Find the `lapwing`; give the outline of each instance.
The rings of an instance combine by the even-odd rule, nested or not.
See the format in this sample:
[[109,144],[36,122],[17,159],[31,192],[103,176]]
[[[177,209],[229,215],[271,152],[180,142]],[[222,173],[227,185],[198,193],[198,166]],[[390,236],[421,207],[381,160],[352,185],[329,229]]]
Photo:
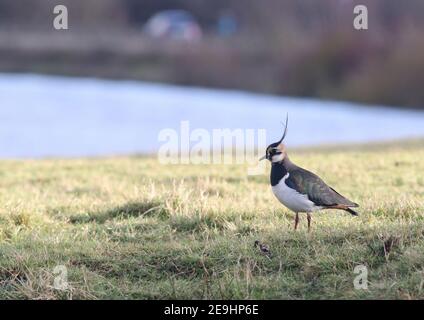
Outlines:
[[256,248],[257,246],[261,252],[262,253],[269,257],[271,257],[271,254],[269,246],[263,243],[262,243],[258,240],[257,239],[254,243],[254,247]]
[[270,254],[270,250],[268,245],[262,243],[258,240],[257,239],[254,243],[254,247],[259,247],[259,248],[261,252],[266,254]]
[[287,154],[285,145],[283,143],[287,133],[288,120],[287,116],[284,132],[282,137],[279,141],[272,144],[267,147],[265,155],[260,160],[268,159],[272,165],[271,169],[270,180],[273,193],[280,202],[295,213],[295,220],[294,229],[297,230],[299,219],[299,213],[307,213],[308,227],[308,233],[310,230],[312,217],[311,213],[318,210],[327,209],[338,209],[346,211],[356,216],[359,214],[350,208],[354,208],[360,206],[346,198],[329,186],[320,178],[315,174],[298,166],[291,162]]

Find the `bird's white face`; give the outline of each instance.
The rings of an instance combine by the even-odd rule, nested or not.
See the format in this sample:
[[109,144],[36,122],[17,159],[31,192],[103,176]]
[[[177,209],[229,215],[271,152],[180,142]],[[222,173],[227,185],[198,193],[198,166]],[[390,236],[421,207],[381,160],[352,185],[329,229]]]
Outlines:
[[284,132],[282,137],[279,141],[272,144],[267,147],[265,155],[260,159],[258,160],[262,160],[266,159],[273,163],[277,163],[281,162],[285,159],[286,155],[286,151],[285,146],[282,142],[283,142],[285,137],[287,133],[288,115],[287,115],[285,127]]
[[267,147],[266,154],[265,158],[267,159],[273,163],[275,163],[283,161],[286,155],[285,147],[282,143],[278,144],[274,143]]

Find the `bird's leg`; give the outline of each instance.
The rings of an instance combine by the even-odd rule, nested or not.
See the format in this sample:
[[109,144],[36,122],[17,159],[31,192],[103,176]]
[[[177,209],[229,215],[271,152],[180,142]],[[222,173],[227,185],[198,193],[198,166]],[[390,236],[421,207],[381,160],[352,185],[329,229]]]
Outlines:
[[312,218],[310,213],[307,213],[308,228],[308,232],[310,232],[310,230],[311,222]]
[[297,230],[297,228],[299,221],[299,215],[300,214],[296,213],[295,220],[294,230]]

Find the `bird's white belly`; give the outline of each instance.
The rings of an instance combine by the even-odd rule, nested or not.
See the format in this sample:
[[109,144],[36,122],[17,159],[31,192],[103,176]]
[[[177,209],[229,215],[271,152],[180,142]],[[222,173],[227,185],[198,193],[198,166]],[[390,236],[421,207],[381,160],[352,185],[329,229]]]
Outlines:
[[289,188],[285,183],[285,181],[289,176],[288,172],[280,181],[276,186],[272,186],[273,193],[281,203],[291,210],[295,212],[310,212],[315,211],[321,209],[321,207],[315,205],[312,201],[308,199],[307,195],[302,194],[293,189]]

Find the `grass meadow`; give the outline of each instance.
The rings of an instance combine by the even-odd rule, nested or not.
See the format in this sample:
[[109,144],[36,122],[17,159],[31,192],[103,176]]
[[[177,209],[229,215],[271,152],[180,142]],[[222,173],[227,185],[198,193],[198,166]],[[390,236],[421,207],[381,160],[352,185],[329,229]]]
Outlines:
[[[293,215],[275,199],[270,188],[268,175],[248,176],[244,165],[160,165],[156,158],[140,156],[87,159],[0,160],[0,299],[324,299],[424,299],[424,140],[384,145],[334,148],[289,149],[290,158],[297,164],[315,172],[338,191],[361,205],[358,218],[341,211],[321,211],[313,215],[312,232],[308,234],[305,214],[301,215],[300,230],[293,231]],[[365,265],[368,270],[368,290],[358,290],[353,286],[356,265]],[[65,266],[68,286],[62,290],[56,288],[57,266]],[[263,255],[253,244],[256,239],[270,246],[271,256]]]

